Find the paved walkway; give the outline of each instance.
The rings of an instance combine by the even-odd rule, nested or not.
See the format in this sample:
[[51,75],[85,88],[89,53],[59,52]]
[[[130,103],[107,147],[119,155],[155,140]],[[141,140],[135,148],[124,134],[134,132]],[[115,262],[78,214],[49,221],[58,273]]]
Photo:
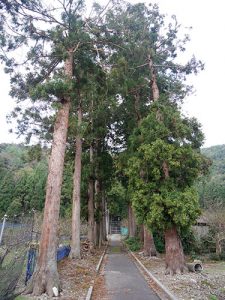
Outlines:
[[111,300],[159,300],[159,297],[152,291],[142,275],[136,266],[123,249],[123,246],[120,240],[120,235],[112,235],[106,261],[105,272],[105,277],[106,285],[110,299]]

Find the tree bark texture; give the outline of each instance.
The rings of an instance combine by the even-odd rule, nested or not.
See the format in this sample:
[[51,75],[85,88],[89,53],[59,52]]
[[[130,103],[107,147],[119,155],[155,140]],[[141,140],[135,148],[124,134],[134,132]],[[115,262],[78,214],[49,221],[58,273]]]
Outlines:
[[144,224],[144,256],[156,256],[157,254],[155,245],[152,233],[148,229]]
[[216,253],[217,255],[221,255],[222,251],[222,248],[221,243],[224,239],[225,241],[224,234],[222,235],[219,233],[218,232],[215,236],[216,246]]
[[177,273],[183,273],[185,268],[185,263],[183,249],[180,237],[179,236],[177,230],[175,226],[173,226],[173,227],[166,230],[165,231],[165,247],[166,255],[165,259],[166,265],[166,274],[170,274],[173,275]]
[[[93,252],[95,242],[94,244],[94,183],[93,174],[90,174],[88,186],[88,233],[89,247],[89,251],[92,252]],[[94,146],[90,145],[90,162],[91,168],[92,170],[93,162],[93,147]]]
[[[40,239],[39,252],[36,269],[31,282],[26,292],[35,295],[40,295],[46,292],[49,296],[53,296],[53,287],[55,287],[59,290],[59,277],[57,269],[56,253],[57,249],[57,236],[59,215],[61,191],[64,163],[68,125],[70,105],[71,106],[70,97],[65,97],[61,103],[61,107],[58,112],[55,121],[51,154],[49,159],[48,174],[46,189],[45,203],[41,237]],[[69,50],[67,59],[64,66],[65,75],[70,79],[73,74],[73,52]]]
[[106,235],[106,207],[105,194],[103,190],[102,197],[102,239],[103,243],[107,240]]
[[96,174],[95,187],[95,196],[96,214],[97,212],[96,221],[96,246],[98,246],[100,248],[102,244],[103,233],[102,230],[103,225],[102,222],[102,202],[101,187],[97,174]]
[[75,151],[76,149],[75,158],[75,167],[73,179],[73,193],[72,222],[72,237],[71,246],[70,257],[73,258],[79,258],[81,257],[80,250],[80,201],[81,179],[81,170],[82,148],[82,140],[80,131],[82,120],[82,112],[81,103],[79,103],[78,110],[78,130],[76,136],[76,142]]
[[141,243],[144,243],[144,226],[142,223],[140,226],[139,232],[139,236]]
[[135,217],[132,206],[131,205],[130,203],[128,206],[128,223],[129,237],[135,237],[136,233],[136,222]]
[[153,100],[154,102],[158,100],[159,98],[159,89],[158,89],[156,73],[154,67],[152,58],[150,54],[148,56],[148,60],[149,68],[151,76],[150,87],[151,87]]

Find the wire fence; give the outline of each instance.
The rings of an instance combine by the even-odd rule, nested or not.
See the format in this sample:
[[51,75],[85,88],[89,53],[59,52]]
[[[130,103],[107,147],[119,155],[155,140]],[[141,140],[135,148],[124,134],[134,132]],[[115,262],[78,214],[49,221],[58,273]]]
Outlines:
[[[43,217],[42,214],[35,213],[35,211],[31,211],[29,214],[10,217],[4,217],[0,222],[0,300],[7,300],[14,299],[16,295],[22,293],[25,289],[34,272],[38,255],[39,244],[41,233],[41,229]],[[71,221],[69,217],[68,219],[61,219],[59,223],[58,234],[58,247],[56,260],[58,261],[69,255],[70,250],[71,230]],[[87,234],[87,224],[83,223],[81,226],[81,239],[85,238]]]
[[0,291],[0,298],[5,300],[10,299],[14,299],[15,295],[14,293],[17,286],[19,291],[25,284],[19,284],[20,279],[22,274],[25,274],[25,270],[24,266],[27,255],[27,251],[30,243],[32,239],[32,233],[34,221],[34,217],[33,212],[29,213],[31,214],[8,217],[4,216],[3,221],[0,225]]

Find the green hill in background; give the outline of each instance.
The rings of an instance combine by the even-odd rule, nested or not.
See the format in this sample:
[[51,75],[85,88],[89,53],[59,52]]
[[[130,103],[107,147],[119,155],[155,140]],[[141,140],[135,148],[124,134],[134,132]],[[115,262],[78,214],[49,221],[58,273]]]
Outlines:
[[21,144],[0,144],[0,216],[5,213],[11,216],[28,211],[33,208],[38,210],[42,210],[44,202],[45,192],[45,186],[47,175],[47,153],[46,149],[42,149],[40,145],[30,146],[25,146]]
[[202,153],[206,156],[212,160],[212,164],[209,175],[205,177],[201,178],[201,180],[197,183],[197,187],[199,192],[200,197],[200,201],[203,208],[208,208],[212,206],[212,205],[217,206],[225,206],[225,145],[218,145],[202,149]]
[[[47,170],[48,166],[47,161],[48,149],[42,149],[40,145],[32,146],[25,146],[21,144],[0,144],[0,216],[7,212],[7,214],[12,215],[27,211],[33,208],[41,211],[44,205],[45,191],[45,186],[47,175]],[[218,145],[202,149],[202,153],[212,160],[212,164],[209,175],[201,178],[196,184],[199,193],[201,206],[204,208],[208,208],[212,206],[225,206],[225,145]],[[72,170],[68,171],[66,166],[64,177],[64,183],[62,191],[62,207],[66,206],[65,203],[70,203],[71,183]]]

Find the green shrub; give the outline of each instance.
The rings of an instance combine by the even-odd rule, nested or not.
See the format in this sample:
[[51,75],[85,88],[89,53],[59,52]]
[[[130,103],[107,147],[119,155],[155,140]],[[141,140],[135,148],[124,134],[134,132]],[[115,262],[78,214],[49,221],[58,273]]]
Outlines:
[[133,251],[137,251],[141,249],[141,243],[139,238],[135,237],[130,237],[126,239],[125,242],[129,249],[129,250]]
[[220,260],[221,260],[225,261],[225,252],[222,252],[220,255]]
[[165,242],[163,233],[159,231],[153,231],[153,236],[155,245],[157,252],[162,253],[166,252],[165,251]]
[[211,253],[209,257],[211,260],[218,261],[222,260],[223,262],[225,259],[225,252],[222,252],[222,253],[218,255],[219,254],[213,253]]
[[220,256],[219,255],[215,253],[211,253],[209,257],[211,260],[218,261],[220,260]]
[[185,254],[196,255],[200,253],[201,253],[201,249],[200,251],[201,246],[199,242],[196,238],[190,227],[189,229],[185,230],[183,230],[180,232],[183,248]]
[[217,296],[213,295],[211,295],[209,299],[210,300],[218,300]]

